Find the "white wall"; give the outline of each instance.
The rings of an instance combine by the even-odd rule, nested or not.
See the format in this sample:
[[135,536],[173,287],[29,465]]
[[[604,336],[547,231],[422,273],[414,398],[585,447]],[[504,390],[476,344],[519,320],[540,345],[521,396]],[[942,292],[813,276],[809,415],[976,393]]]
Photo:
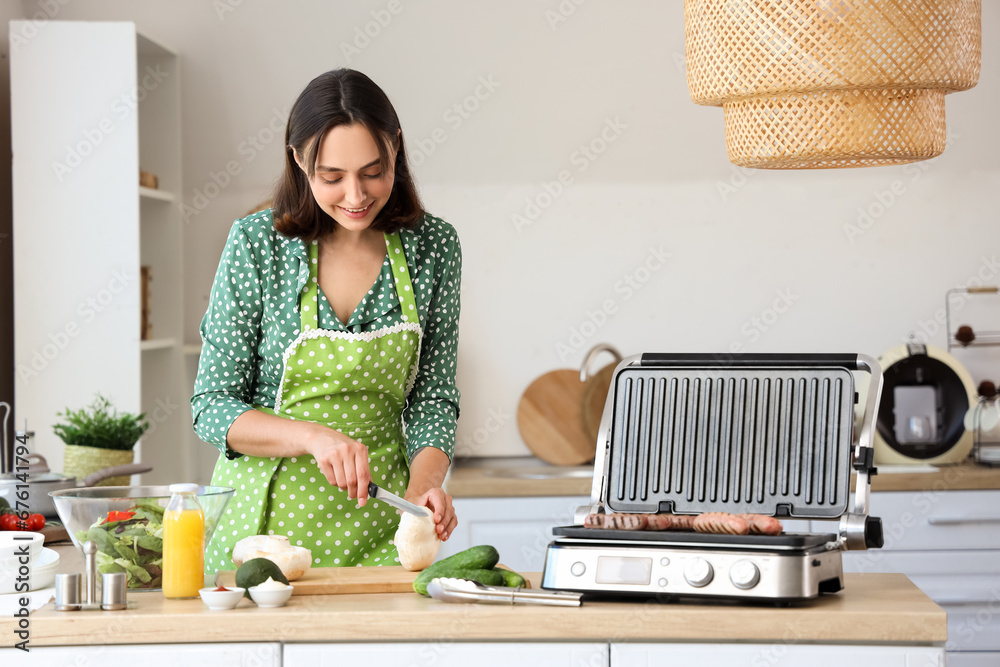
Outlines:
[[[464,395],[459,437],[467,442],[494,410],[505,416],[502,428],[472,450],[477,454],[523,455],[514,417],[519,395],[533,378],[552,368],[577,366],[588,346],[611,341],[623,351],[724,351],[739,343],[747,351],[855,351],[876,355],[906,340],[911,331],[942,347],[946,337],[932,320],[943,307],[945,290],[978,279],[1000,284],[1000,231],[994,194],[1000,189],[1000,127],[995,120],[1000,103],[1000,3],[983,3],[983,72],[978,88],[948,97],[949,146],[943,157],[917,165],[856,170],[778,172],[737,170],[726,160],[721,110],[691,104],[683,70],[682,2],[517,0],[489,3],[448,0],[254,2],[250,0],[92,1],[66,4],[58,18],[135,20],[140,31],[182,54],[184,203],[194,209],[186,234],[186,338],[194,343],[221,248],[231,223],[264,197],[280,168],[283,121],[293,98],[315,74],[346,65],[365,71],[388,92],[401,117],[416,167],[426,205],[460,230],[465,260],[459,382]],[[958,352],[976,379],[1000,379],[998,353]],[[1000,330],[999,298],[968,322],[977,328]],[[613,140],[592,162],[577,151],[604,133]],[[530,225],[518,229],[511,216],[526,215],[527,199],[544,206]],[[544,187],[566,170],[573,181],[549,202]],[[858,236],[848,234],[866,210],[872,223]],[[774,320],[771,309],[783,293],[790,305]],[[646,273],[654,249],[670,257]],[[240,172],[232,178],[218,177],[231,161]],[[622,279],[629,274],[642,286],[631,293]],[[452,108],[465,102],[476,109],[461,117]],[[560,7],[576,9],[555,24]]]

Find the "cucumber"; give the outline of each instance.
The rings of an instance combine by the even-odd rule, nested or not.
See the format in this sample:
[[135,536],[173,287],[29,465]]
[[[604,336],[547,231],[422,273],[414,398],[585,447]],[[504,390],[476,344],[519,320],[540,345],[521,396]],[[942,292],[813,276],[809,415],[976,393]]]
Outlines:
[[446,575],[437,575],[454,578],[472,580],[490,586],[503,586],[503,577],[499,571],[494,569],[460,569]]
[[427,596],[426,586],[434,577],[447,577],[458,576],[454,572],[470,570],[492,570],[499,561],[499,554],[493,546],[487,545],[480,545],[468,549],[436,562],[426,568],[418,575],[413,584],[413,588],[417,593]]
[[499,552],[491,545],[480,545],[468,549],[441,560],[429,566],[427,570],[440,567],[446,569],[493,569],[499,561]]
[[497,567],[493,570],[501,574],[503,581],[502,586],[516,588],[523,588],[527,587],[527,582],[523,576],[513,571]]

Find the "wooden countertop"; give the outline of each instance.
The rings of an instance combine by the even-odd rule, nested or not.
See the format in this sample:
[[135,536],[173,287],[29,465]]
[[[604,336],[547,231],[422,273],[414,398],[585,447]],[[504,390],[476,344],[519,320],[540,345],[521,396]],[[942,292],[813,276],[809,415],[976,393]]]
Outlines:
[[[443,603],[411,593],[355,595],[294,596],[285,608],[263,609],[244,599],[234,611],[211,611],[199,600],[167,600],[158,593],[134,593],[129,596],[136,608],[115,612],[94,611],[56,612],[51,603],[30,615],[30,646],[219,642],[376,641],[633,641],[663,641],[842,643],[941,643],[947,639],[946,614],[902,574],[847,574],[843,591],[798,606],[782,608],[754,606],[627,602],[588,602],[577,608]],[[11,638],[16,619],[0,618],[0,633]],[[531,576],[536,588],[540,575]]]
[[[559,468],[537,461],[490,459],[467,464],[457,463],[446,482],[446,490],[455,498],[491,497],[590,496],[592,480],[592,466],[573,468]],[[898,472],[886,466],[872,480],[873,492],[943,490],[1000,490],[1000,469],[969,464],[935,468],[932,472],[903,466]],[[507,472],[513,470],[525,475],[515,476]]]

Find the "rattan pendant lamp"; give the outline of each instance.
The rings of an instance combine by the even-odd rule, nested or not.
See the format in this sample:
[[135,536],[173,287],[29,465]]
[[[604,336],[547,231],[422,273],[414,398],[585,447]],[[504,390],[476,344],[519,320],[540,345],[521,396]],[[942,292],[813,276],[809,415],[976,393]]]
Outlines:
[[729,160],[739,166],[776,169],[842,168],[900,164],[939,156],[946,147],[945,94],[972,88],[978,82],[981,57],[981,0],[685,0],[685,22],[687,81],[692,100],[699,104],[723,107]]

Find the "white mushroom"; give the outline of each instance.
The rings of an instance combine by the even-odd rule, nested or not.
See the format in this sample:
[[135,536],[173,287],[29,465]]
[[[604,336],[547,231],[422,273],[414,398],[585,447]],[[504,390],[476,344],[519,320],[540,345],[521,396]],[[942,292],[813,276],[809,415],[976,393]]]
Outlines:
[[395,535],[394,542],[399,555],[400,562],[405,569],[412,571],[422,570],[433,563],[440,546],[440,541],[437,536],[432,516],[419,517],[407,512],[403,512],[400,523]]
[[283,536],[265,535],[257,535],[241,539],[234,547],[232,557],[234,564],[238,567],[247,561],[256,558],[264,558],[275,563],[289,581],[293,581],[303,576],[310,567],[312,562],[312,557],[309,549],[302,547],[290,545],[288,538]]

